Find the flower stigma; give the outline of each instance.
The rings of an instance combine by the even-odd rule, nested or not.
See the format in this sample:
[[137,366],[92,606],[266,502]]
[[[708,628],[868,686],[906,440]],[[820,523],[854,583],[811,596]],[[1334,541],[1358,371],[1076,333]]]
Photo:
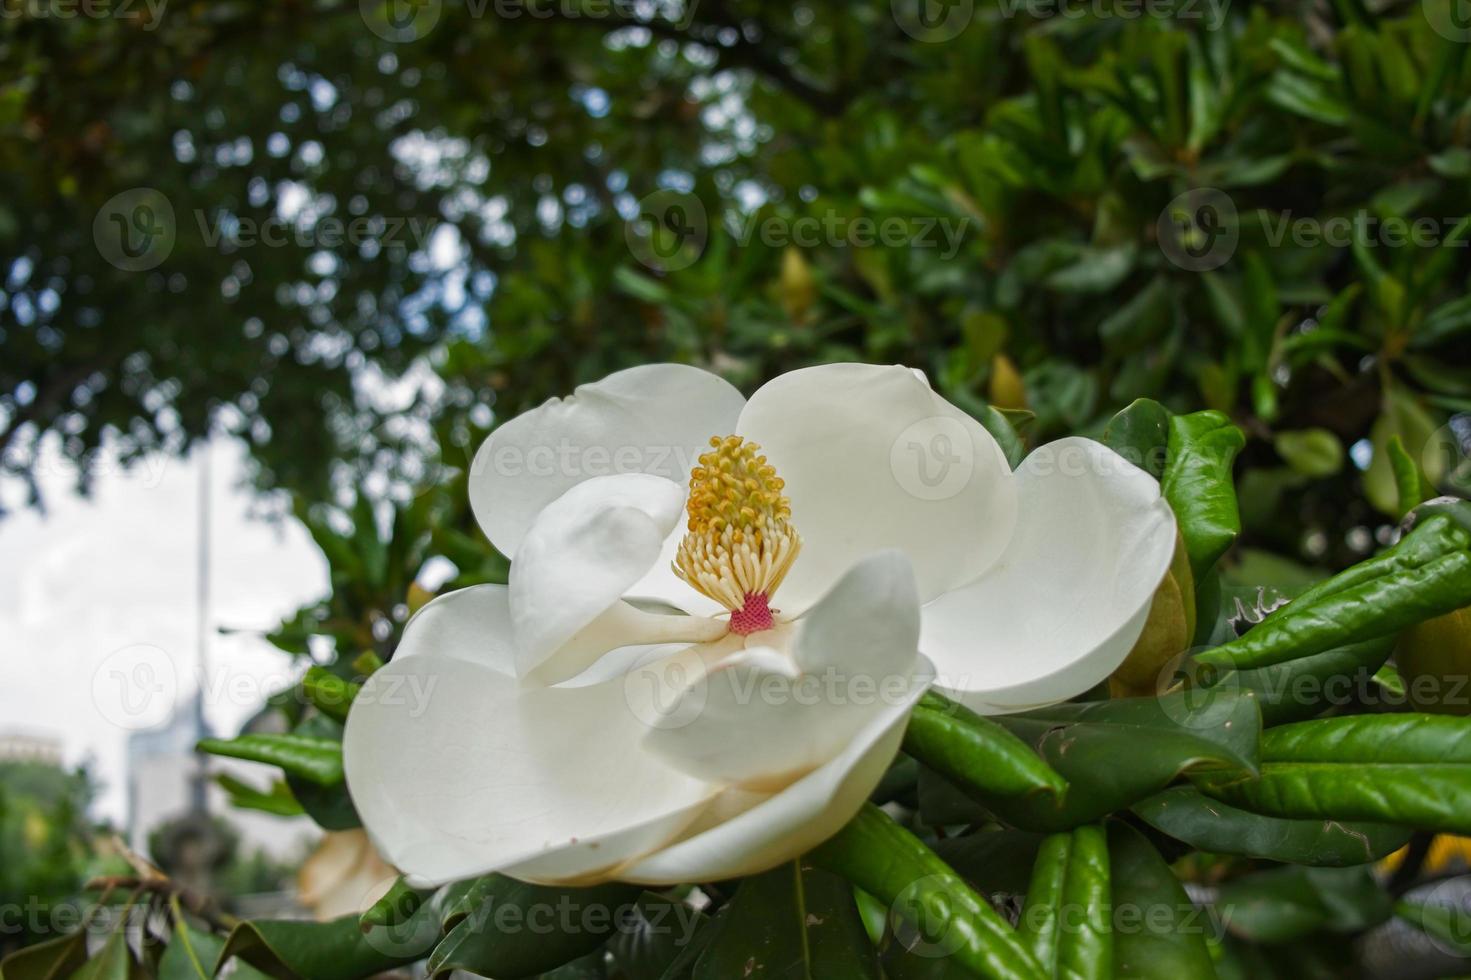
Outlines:
[[801,547],[801,538],[791,523],[790,501],[782,492],[784,483],[756,445],[734,434],[710,439],[711,451],[701,455],[690,476],[687,532],[680,544],[673,566],[675,573],[694,589],[731,610],[730,631],[744,636],[773,628],[775,620],[770,600],[788,572]]

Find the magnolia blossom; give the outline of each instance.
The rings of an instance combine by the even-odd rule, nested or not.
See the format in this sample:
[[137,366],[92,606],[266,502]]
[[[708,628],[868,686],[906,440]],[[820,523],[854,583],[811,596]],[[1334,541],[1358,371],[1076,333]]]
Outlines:
[[297,900],[321,922],[347,915],[365,912],[390,889],[399,873],[380,858],[366,834],[362,830],[328,831],[302,865],[297,874]]
[[581,884],[610,879],[656,884],[722,879],[766,869],[814,847],[854,815],[896,754],[911,706],[932,683],[981,712],[1014,711],[1071,697],[1106,679],[1137,641],[1175,546],[1175,522],[1154,480],[1096,441],[1067,438],[1036,449],[1014,473],[986,428],[933,392],[923,375],[906,367],[839,364],[794,371],[765,384],[748,401],[720,377],[686,365],[652,365],[619,372],[501,425],[478,453],[469,481],[472,506],[489,540],[512,560],[509,583],[464,589],[432,601],[409,623],[393,661],[368,680],[349,718],[344,747],[349,790],[380,853],[422,885],[498,870],[528,881]]

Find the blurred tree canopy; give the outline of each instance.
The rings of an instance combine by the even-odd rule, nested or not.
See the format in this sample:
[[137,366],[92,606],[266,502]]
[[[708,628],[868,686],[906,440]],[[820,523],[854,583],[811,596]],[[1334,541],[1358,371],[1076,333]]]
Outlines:
[[[1394,509],[1388,449],[1392,436],[1444,483],[1468,434],[1449,420],[1471,407],[1471,299],[1466,298],[1471,71],[1452,1],[1267,5],[1043,0],[951,4],[934,24],[909,0],[832,3],[425,0],[417,5],[319,2],[115,4],[106,16],[64,16],[44,1],[0,22],[0,464],[12,479],[31,480],[40,437],[54,432],[68,457],[84,461],[110,430],[123,454],[182,447],[212,424],[251,442],[261,485],[346,504],[369,475],[421,489],[463,463],[493,421],[620,367],[663,358],[710,365],[748,389],[777,371],[828,359],[899,361],[925,368],[952,400],[1029,410],[1028,439],[1094,429],[1137,396],[1227,411],[1250,433],[1243,496],[1248,546],[1316,564],[1339,566],[1367,552]],[[705,244],[690,264],[654,254],[672,216],[701,223]],[[680,208],[648,211],[657,191],[684,196]],[[441,526],[468,528],[464,507],[451,506]]]

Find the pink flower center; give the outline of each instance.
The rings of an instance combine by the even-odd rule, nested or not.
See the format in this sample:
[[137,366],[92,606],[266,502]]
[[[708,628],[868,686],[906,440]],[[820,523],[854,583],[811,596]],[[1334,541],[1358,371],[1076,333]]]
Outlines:
[[744,598],[744,605],[739,609],[733,610],[730,619],[730,631],[743,636],[771,629],[774,625],[773,613],[768,604],[768,596],[763,593],[747,593]]

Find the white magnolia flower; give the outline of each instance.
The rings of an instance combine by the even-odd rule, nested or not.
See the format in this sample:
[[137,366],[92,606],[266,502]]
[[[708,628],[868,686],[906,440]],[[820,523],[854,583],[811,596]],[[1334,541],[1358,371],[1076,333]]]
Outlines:
[[380,852],[417,882],[431,884],[498,870],[529,881],[583,883],[612,878],[654,884],[720,879],[758,871],[799,855],[832,834],[859,809],[898,749],[910,708],[932,681],[978,710],[1004,712],[1072,697],[1107,678],[1137,640],[1175,546],[1175,522],[1154,480],[1097,442],[1067,438],[1035,450],[1013,474],[991,434],[905,367],[835,364],[778,376],[747,401],[722,378],[689,366],[652,365],[619,372],[501,425],[478,453],[470,480],[471,503],[489,539],[512,560],[509,585],[468,588],[433,601],[410,622],[394,659],[367,682],[346,725],[345,760],[351,794]]

